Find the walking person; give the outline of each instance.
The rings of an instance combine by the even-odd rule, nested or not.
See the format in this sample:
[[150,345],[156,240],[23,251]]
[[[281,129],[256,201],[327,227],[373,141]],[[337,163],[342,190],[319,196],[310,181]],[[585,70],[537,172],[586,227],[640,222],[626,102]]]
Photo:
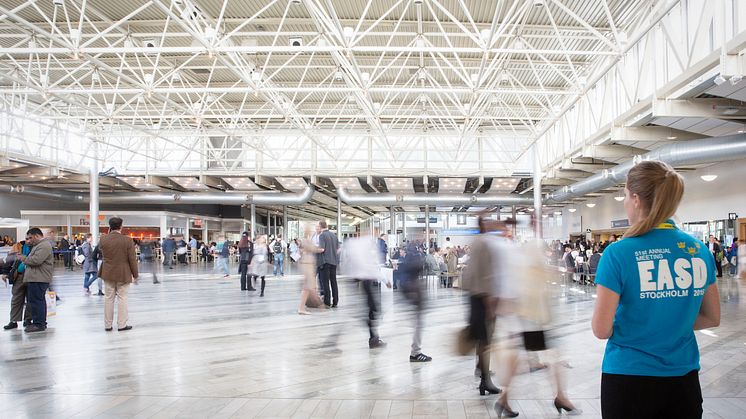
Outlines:
[[94,251],[92,246],[93,236],[91,233],[86,233],[85,240],[81,247],[81,252],[85,259],[83,263],[84,279],[84,290],[86,295],[90,295],[90,285],[96,282],[98,269],[97,262],[94,256]]
[[480,231],[480,235],[473,243],[470,262],[465,269],[463,274],[462,289],[470,292],[470,306],[469,327],[470,337],[475,343],[478,360],[478,367],[481,378],[479,386],[479,392],[483,397],[486,393],[493,394],[498,394],[502,391],[492,383],[490,375],[490,355],[489,350],[494,332],[499,292],[499,281],[501,257],[506,256],[500,254],[496,241],[498,240],[492,233],[499,230],[499,222],[480,215],[478,220]]
[[317,282],[316,278],[317,272],[317,263],[316,256],[321,250],[314,242],[312,238],[313,231],[310,225],[306,225],[304,232],[304,237],[301,243],[300,250],[302,253],[299,260],[301,267],[301,271],[303,275],[303,287],[299,306],[298,310],[298,314],[305,315],[312,314],[305,309],[309,305],[317,307],[322,304],[317,292]]
[[[361,237],[351,238],[345,241],[345,245],[342,253],[345,261],[344,265],[349,277],[361,282],[366,297],[368,309],[367,321],[369,332],[369,339],[368,344],[370,349],[386,347],[385,341],[381,340],[378,331],[378,323],[381,316],[380,291],[379,285],[382,277],[380,270],[379,260],[380,253],[376,242],[372,236],[365,232],[361,232]],[[387,281],[386,286],[391,289],[392,284]]]
[[215,270],[220,270],[224,273],[223,277],[226,278],[230,277],[229,265],[230,249],[230,244],[225,237],[220,237],[218,241],[217,249],[218,261],[215,266]]
[[141,267],[139,272],[142,273],[151,272],[153,277],[153,284],[161,284],[157,277],[156,271],[154,251],[154,243],[149,240],[144,240],[139,243]]
[[272,249],[273,257],[273,276],[277,276],[278,272],[280,273],[280,276],[284,276],[284,256],[287,249],[287,243],[283,241],[281,235],[277,235],[277,236],[269,247]]
[[128,324],[128,294],[131,282],[137,282],[139,275],[134,242],[131,238],[121,234],[123,220],[118,217],[112,217],[109,221],[110,233],[101,237],[99,245],[103,259],[99,275],[104,280],[105,288],[104,321],[106,331],[113,331],[114,309],[115,299],[118,303],[117,312],[117,325],[118,331],[132,330],[132,326]]
[[711,234],[709,237],[709,242],[708,247],[714,258],[716,266],[717,274],[718,278],[722,277],[722,260],[723,252],[722,247],[718,240]]
[[239,264],[240,282],[241,290],[255,291],[256,290],[253,285],[253,280],[255,277],[249,273],[249,265],[253,256],[253,244],[249,237],[250,236],[249,232],[243,232],[240,240],[238,244],[239,256]]
[[608,339],[602,366],[601,393],[601,412],[604,419],[629,418],[701,418],[703,413],[701,389],[699,379],[699,351],[694,331],[718,326],[720,322],[720,309],[714,256],[705,244],[679,229],[672,220],[684,192],[684,179],[667,164],[659,161],[643,161],[634,166],[627,175],[624,207],[631,225],[623,239],[608,246],[601,259],[596,277],[597,295],[592,321],[593,334],[600,339]]
[[339,263],[338,248],[338,240],[337,235],[328,230],[326,221],[322,220],[318,222],[317,231],[319,234],[319,244],[320,252],[318,255],[319,275],[324,293],[324,304],[328,307],[336,308],[339,302],[338,287],[336,275],[336,270]]
[[27,255],[30,251],[30,247],[24,243],[19,242],[14,244],[10,252],[6,258],[4,269],[7,273],[8,281],[12,286],[12,293],[10,315],[10,322],[2,328],[5,330],[17,329],[19,322],[23,321],[24,328],[31,324],[31,308],[26,299],[26,285],[23,280],[23,276],[25,271],[25,266],[20,260],[20,256]]
[[407,246],[404,257],[399,259],[398,269],[401,273],[401,281],[400,286],[407,301],[414,306],[415,314],[415,325],[413,338],[409,360],[411,362],[428,362],[432,361],[432,357],[426,355],[421,351],[422,341],[423,319],[425,304],[425,291],[423,283],[419,278],[421,272],[424,266],[424,255],[418,250],[416,246],[410,242]]
[[254,250],[250,265],[249,270],[254,277],[259,277],[261,280],[260,297],[264,297],[265,286],[266,284],[265,279],[268,269],[268,261],[270,249],[267,244],[267,235],[263,235],[258,237],[254,246]]
[[47,327],[47,309],[45,296],[53,277],[54,259],[52,246],[50,240],[45,240],[43,232],[38,228],[32,228],[26,232],[26,242],[31,248],[27,256],[22,255],[18,257],[25,266],[23,280],[26,285],[26,296],[27,302],[31,307],[32,321],[30,325],[26,327],[25,331],[30,333],[44,331]]

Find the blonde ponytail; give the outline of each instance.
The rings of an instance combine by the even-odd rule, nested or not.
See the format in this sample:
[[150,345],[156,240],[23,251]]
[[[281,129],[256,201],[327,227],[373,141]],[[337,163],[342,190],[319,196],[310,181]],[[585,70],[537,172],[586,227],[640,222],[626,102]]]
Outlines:
[[633,237],[645,234],[674,215],[682,198],[684,190],[684,184],[683,177],[676,172],[672,167],[662,161],[643,161],[632,168],[627,176],[627,188],[630,194],[636,194],[647,213],[645,217],[636,223],[625,233],[625,237]]

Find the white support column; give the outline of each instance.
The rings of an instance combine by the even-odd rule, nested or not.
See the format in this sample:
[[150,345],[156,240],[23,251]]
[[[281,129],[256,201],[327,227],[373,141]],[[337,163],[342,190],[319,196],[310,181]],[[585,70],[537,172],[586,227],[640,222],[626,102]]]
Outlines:
[[401,215],[402,215],[402,241],[403,243],[405,239],[406,241],[406,211],[403,211]]
[[93,236],[92,246],[96,246],[98,242],[99,236],[99,176],[97,160],[98,159],[94,158],[94,163],[90,170],[89,182],[90,198],[89,202],[90,220],[90,232]]
[[534,144],[533,149],[533,184],[534,206],[535,228],[535,235],[537,239],[543,239],[542,230],[542,226],[543,220],[542,216],[541,181],[542,175],[541,170],[541,166],[537,144]]
[[190,236],[190,218],[187,216],[186,215],[185,222],[185,227],[184,240],[188,243],[191,237]]
[[341,241],[342,239],[342,213],[341,206],[342,208],[341,200],[338,196],[337,201],[337,232],[338,240]]
[[252,203],[250,209],[251,216],[250,221],[250,236],[252,240],[255,238],[256,218],[256,208],[255,204]]
[[66,217],[66,233],[72,241],[72,222],[71,218],[73,218],[69,215],[67,216]]
[[281,233],[283,237],[283,239],[287,241],[288,239],[288,223],[287,206],[283,206],[283,223]]
[[271,234],[272,232],[272,217],[271,210],[268,210],[267,213],[267,233],[268,239]]
[[208,224],[207,226],[208,220],[203,219],[202,230],[202,241],[208,244]]
[[429,251],[430,243],[430,233],[429,212],[429,205],[425,205],[425,226],[426,230],[425,239],[425,246]]
[[168,229],[167,225],[168,217],[167,215],[161,215],[160,218],[160,240],[162,240],[167,237],[168,233]]

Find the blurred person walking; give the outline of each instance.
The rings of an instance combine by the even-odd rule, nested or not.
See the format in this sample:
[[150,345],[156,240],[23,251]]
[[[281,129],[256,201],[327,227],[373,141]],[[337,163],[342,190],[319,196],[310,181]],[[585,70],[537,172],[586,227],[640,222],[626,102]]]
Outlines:
[[[368,344],[370,349],[385,347],[386,343],[380,339],[378,332],[378,322],[381,315],[380,294],[381,290],[379,286],[382,277],[378,257],[380,253],[376,242],[372,236],[363,231],[359,237],[346,240],[342,252],[344,259],[344,266],[348,276],[361,282],[365,293],[368,307],[368,317],[369,339]],[[387,281],[386,286],[391,288],[392,284]]]
[[225,237],[220,237],[218,241],[217,247],[216,251],[217,251],[218,260],[215,266],[215,270],[222,270],[224,278],[230,277],[229,265],[230,251],[230,245],[228,241]]
[[198,262],[198,244],[197,240],[195,236],[191,236],[189,243],[190,255],[190,261],[193,265],[194,264]]
[[24,329],[28,333],[43,331],[47,329],[47,308],[45,296],[53,277],[54,261],[53,251],[51,242],[45,239],[42,231],[38,228],[32,228],[26,232],[26,244],[30,246],[29,254],[19,256],[20,261],[25,265],[23,280],[26,285],[26,296],[27,302],[31,307],[32,323]]
[[498,394],[502,391],[494,385],[490,376],[490,357],[489,348],[494,333],[499,291],[499,278],[502,259],[507,256],[500,253],[496,243],[497,238],[489,234],[498,230],[498,221],[481,216],[478,219],[480,235],[472,244],[470,262],[463,271],[462,289],[470,292],[469,338],[475,343],[478,360],[478,367],[480,374],[479,394],[483,396],[487,393],[492,394]]
[[738,243],[738,251],[741,256],[738,260],[737,276],[741,279],[746,279],[746,240],[740,239]]
[[602,366],[601,395],[602,416],[606,419],[625,418],[656,418],[667,417],[681,419],[702,417],[702,397],[699,379],[699,351],[694,331],[718,326],[720,322],[720,305],[716,280],[717,271],[713,252],[705,244],[677,228],[672,220],[684,192],[684,179],[667,164],[659,161],[643,161],[634,166],[627,175],[624,205],[631,226],[622,240],[611,244],[606,248],[600,262],[596,278],[597,296],[592,322],[593,334],[600,339],[608,339]]
[[716,266],[717,274],[718,278],[722,277],[722,247],[718,240],[711,234],[709,237],[709,242],[708,247],[714,258]]
[[243,232],[240,240],[238,244],[239,254],[239,272],[241,276],[240,281],[241,290],[255,291],[256,290],[253,285],[253,281],[256,277],[249,273],[249,265],[251,262],[253,255],[253,243],[248,236],[250,236],[249,232]]
[[306,225],[304,232],[304,237],[301,242],[300,249],[302,253],[300,259],[301,271],[303,275],[303,287],[298,312],[300,314],[305,315],[312,314],[306,310],[306,306],[318,307],[322,304],[318,295],[317,288],[317,264],[316,255],[322,251],[314,242],[313,237],[313,230],[310,225]]
[[109,221],[109,233],[101,237],[99,245],[103,260],[99,273],[105,284],[104,322],[106,331],[113,331],[114,309],[115,299],[118,303],[117,312],[117,321],[118,331],[132,330],[132,326],[128,324],[128,294],[131,282],[137,283],[139,275],[134,241],[121,233],[123,221],[120,217],[112,217]]
[[423,284],[419,277],[424,265],[424,255],[419,251],[415,245],[410,242],[407,245],[405,256],[399,262],[398,269],[401,275],[401,281],[400,286],[406,300],[413,305],[415,312],[415,325],[413,338],[409,360],[411,362],[428,362],[433,361],[431,357],[424,354],[421,349],[422,343],[423,317],[425,305],[425,292]]
[[144,240],[139,243],[140,254],[140,258],[142,265],[139,273],[145,273],[149,270],[152,274],[153,278],[153,284],[161,284],[157,277],[156,270],[154,252],[154,243],[149,240]]
[[93,236],[90,232],[85,235],[85,241],[81,247],[81,253],[85,259],[83,263],[84,279],[84,290],[86,295],[90,295],[90,286],[96,281],[98,269],[97,263],[92,245]]

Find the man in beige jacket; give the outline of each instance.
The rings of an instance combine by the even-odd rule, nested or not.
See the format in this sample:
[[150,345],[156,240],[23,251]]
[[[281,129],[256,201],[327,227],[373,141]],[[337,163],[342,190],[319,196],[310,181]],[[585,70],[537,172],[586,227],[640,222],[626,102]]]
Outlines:
[[118,298],[118,312],[117,321],[118,331],[130,330],[133,326],[127,325],[128,317],[128,307],[127,297],[130,284],[138,280],[138,268],[135,250],[135,244],[131,238],[121,234],[123,220],[118,217],[112,217],[109,221],[110,233],[100,238],[99,246],[103,259],[102,265],[99,271],[99,275],[105,282],[105,301],[104,310],[105,330],[110,332],[113,328],[114,307],[115,297]]

